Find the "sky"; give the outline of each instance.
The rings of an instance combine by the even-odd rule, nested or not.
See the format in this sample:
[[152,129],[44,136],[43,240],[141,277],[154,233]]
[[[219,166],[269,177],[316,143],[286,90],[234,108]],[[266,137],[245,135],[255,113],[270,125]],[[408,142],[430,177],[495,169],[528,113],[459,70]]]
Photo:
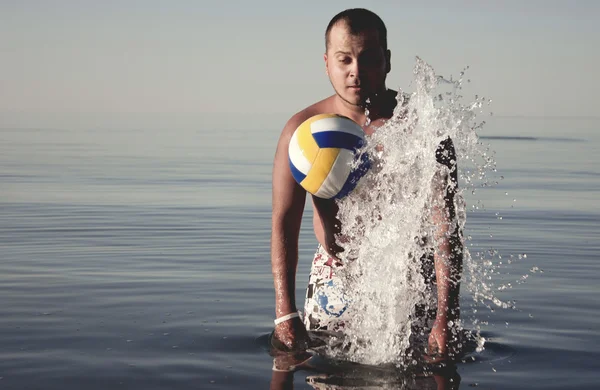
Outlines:
[[389,47],[392,52],[392,71],[388,77],[388,87],[410,91],[416,55],[425,60],[444,76],[456,75],[467,66],[470,82],[463,93],[467,97],[477,94],[493,100],[490,110],[496,115],[519,116],[600,116],[596,107],[600,85],[597,75],[600,64],[600,2],[576,0],[564,1],[348,1],[186,1],[122,0],[88,1],[0,0],[0,127],[83,127],[204,126],[209,127],[280,127],[297,111],[331,94],[332,90],[324,70],[324,30],[331,17],[345,8],[365,7],[379,14],[387,25]]

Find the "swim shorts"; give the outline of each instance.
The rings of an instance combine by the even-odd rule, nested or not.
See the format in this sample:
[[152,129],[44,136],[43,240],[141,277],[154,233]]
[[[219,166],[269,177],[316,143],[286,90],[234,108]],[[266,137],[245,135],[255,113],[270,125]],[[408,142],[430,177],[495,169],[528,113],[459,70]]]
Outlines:
[[337,260],[328,255],[321,245],[319,245],[313,259],[305,300],[304,313],[304,323],[307,330],[320,330],[339,331],[343,329],[344,325],[344,320],[347,314],[348,303],[345,295],[341,278],[336,274],[341,270],[342,266]]

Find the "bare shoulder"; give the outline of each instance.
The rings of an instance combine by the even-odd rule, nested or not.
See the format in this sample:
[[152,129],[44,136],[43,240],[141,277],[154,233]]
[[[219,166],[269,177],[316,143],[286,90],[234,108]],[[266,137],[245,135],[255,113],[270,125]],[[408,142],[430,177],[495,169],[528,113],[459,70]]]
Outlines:
[[283,130],[282,137],[291,137],[293,133],[299,125],[308,119],[316,115],[332,112],[333,110],[333,96],[331,96],[313,104],[294,114],[287,122]]

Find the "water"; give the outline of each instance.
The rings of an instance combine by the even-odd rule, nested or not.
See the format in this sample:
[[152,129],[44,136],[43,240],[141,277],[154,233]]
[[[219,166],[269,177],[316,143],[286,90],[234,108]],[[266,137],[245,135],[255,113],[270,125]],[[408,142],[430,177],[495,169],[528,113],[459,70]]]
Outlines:
[[[464,251],[459,234],[466,222],[466,207],[463,196],[465,190],[474,193],[476,186],[489,185],[485,174],[495,165],[485,148],[478,147],[476,130],[482,126],[474,121],[483,104],[480,99],[464,104],[460,98],[461,81],[451,82],[436,76],[434,69],[417,57],[415,68],[415,93],[407,100],[400,93],[393,117],[370,137],[364,151],[374,158],[373,167],[353,193],[340,202],[340,217],[347,256],[347,267],[341,272],[350,306],[349,315],[345,322],[345,347],[341,354],[343,358],[366,364],[382,364],[392,362],[403,368],[419,363],[409,350],[415,336],[426,336],[433,322],[423,324],[423,315],[415,315],[415,307],[424,306],[424,312],[436,309],[436,293],[430,289],[423,273],[423,259],[438,251],[442,239],[456,242],[447,253],[439,253],[440,261],[446,263],[448,275],[439,279],[437,285],[448,284],[447,301],[451,302],[452,291],[459,277],[460,258],[464,258],[463,285],[477,301],[492,300],[504,305],[489,291],[485,256],[474,263],[468,248]],[[450,328],[455,334],[460,331],[454,307],[448,303]],[[456,159],[469,163],[457,174]],[[474,322],[474,336],[479,345],[483,343]],[[452,208],[447,208],[444,199],[451,192]],[[417,321],[425,326],[425,331],[411,328]],[[456,188],[457,176],[467,188]],[[417,350],[426,350],[427,346],[417,342]]]
[[[0,129],[0,297],[0,386],[4,389],[134,388],[205,389],[268,388],[273,378],[272,359],[257,340],[272,330],[274,300],[269,255],[270,203],[270,170],[279,129],[219,132],[199,127],[197,131],[175,129],[102,131],[47,129]],[[465,200],[470,208],[479,199],[486,209],[469,212],[466,233],[472,236],[470,252],[492,248],[505,255],[494,281],[513,286],[496,292],[501,299],[515,300],[516,309],[481,310],[482,333],[489,343],[475,361],[458,365],[460,388],[545,389],[596,388],[600,338],[598,327],[598,261],[600,217],[597,201],[600,190],[600,119],[579,118],[490,118],[481,134],[496,152],[498,175],[505,176],[494,189],[482,188]],[[316,244],[310,228],[311,211],[308,207],[301,233],[297,296],[301,307],[310,263]],[[308,388],[306,370],[292,377],[297,389]],[[528,273],[526,283],[514,282]],[[517,253],[526,253],[528,258],[518,259]],[[379,388],[399,388],[380,383]],[[529,271],[538,266],[544,273]],[[508,265],[509,254],[516,256]]]

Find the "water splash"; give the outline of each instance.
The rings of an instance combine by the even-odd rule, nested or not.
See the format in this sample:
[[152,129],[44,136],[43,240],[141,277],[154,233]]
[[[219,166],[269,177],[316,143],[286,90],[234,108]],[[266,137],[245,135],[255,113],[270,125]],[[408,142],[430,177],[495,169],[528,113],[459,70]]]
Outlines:
[[365,102],[365,122],[363,126],[367,127],[370,126],[371,122],[370,116],[370,112],[369,108],[371,104],[370,99],[371,98],[367,98]]
[[[374,166],[351,194],[339,202],[339,217],[343,227],[337,242],[345,248],[344,259],[347,265],[342,275],[348,298],[351,303],[352,313],[345,329],[344,348],[329,351],[337,357],[368,364],[395,363],[399,365],[417,364],[409,347],[419,338],[427,339],[427,323],[415,328],[420,316],[415,313],[415,307],[425,307],[424,313],[436,307],[435,291],[427,281],[422,259],[431,257],[435,244],[431,238],[435,229],[431,216],[431,211],[440,197],[435,190],[440,176],[449,173],[442,165],[436,162],[436,152],[440,144],[449,138],[453,141],[459,166],[459,188],[455,190],[455,219],[451,221],[453,228],[463,231],[466,221],[467,209],[463,196],[464,191],[474,191],[476,187],[489,184],[488,172],[496,170],[492,151],[481,147],[477,133],[486,122],[476,123],[476,117],[490,100],[478,96],[471,102],[463,105],[461,92],[464,70],[457,81],[436,75],[431,66],[417,57],[414,71],[416,91],[409,97],[400,91],[393,116],[371,136],[363,151],[371,157]],[[475,301],[509,308],[510,303],[499,301],[487,279],[494,268],[486,265],[485,254],[472,258],[461,235],[464,267],[462,281],[464,294],[466,288]],[[478,334],[479,324],[475,318],[472,329]],[[483,348],[484,339],[478,338],[479,349]],[[458,320],[454,328],[461,329],[463,324]]]

